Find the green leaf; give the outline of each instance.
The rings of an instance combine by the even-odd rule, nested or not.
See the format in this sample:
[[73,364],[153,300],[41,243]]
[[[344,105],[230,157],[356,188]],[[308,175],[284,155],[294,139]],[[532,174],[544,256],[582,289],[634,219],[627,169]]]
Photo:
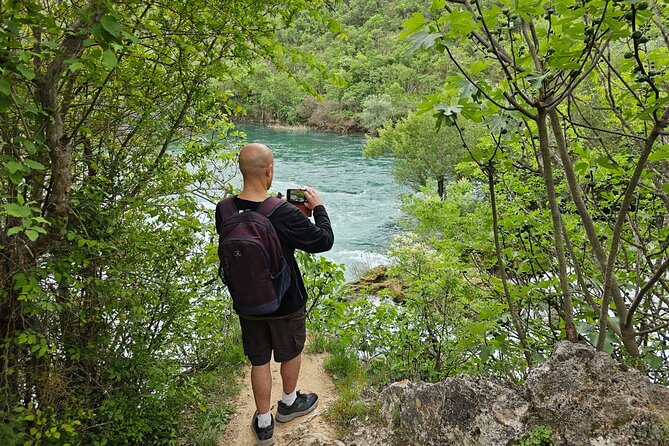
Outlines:
[[44,165],[36,161],[29,159],[23,159],[23,164],[34,170],[40,170],[40,171],[45,169]]
[[621,168],[610,160],[608,156],[604,155],[600,155],[596,160],[597,164],[605,169],[610,171],[613,172],[621,172]]
[[428,33],[425,31],[419,31],[408,37],[409,41],[413,43],[413,45],[407,53],[411,54],[420,49],[427,49],[433,46],[435,42],[438,38],[442,37],[442,33]]
[[39,233],[36,231],[32,229],[30,229],[26,231],[26,235],[32,242],[36,241],[39,236]]
[[491,65],[492,61],[488,60],[480,60],[475,62],[471,65],[469,70],[471,74],[477,74],[483,71],[489,67]]
[[597,326],[597,324],[593,323],[581,322],[576,328],[577,332],[582,335],[586,335],[592,332]]
[[668,193],[669,195],[669,182],[665,183],[662,187],[662,191],[665,193]]
[[11,87],[9,83],[3,78],[0,78],[0,94],[2,94],[6,96],[10,96],[11,94]]
[[3,110],[8,108],[12,105],[12,101],[6,96],[2,95],[0,95],[0,110]]
[[575,164],[574,169],[576,172],[582,175],[586,173],[590,167],[588,162],[584,161],[580,161]]
[[36,152],[36,148],[34,143],[33,142],[28,140],[29,139],[22,138],[21,142],[28,152],[28,153],[33,154]]
[[78,61],[69,64],[69,70],[73,73],[84,67],[84,65],[82,62]]
[[664,362],[662,357],[659,356],[652,353],[649,353],[644,356],[645,363],[646,362],[651,370],[659,370],[662,366]]
[[648,159],[650,161],[659,161],[669,159],[669,145],[661,145],[657,147],[656,147],[649,156]]
[[152,23],[148,22],[144,25],[146,29],[154,34],[159,35],[161,34],[161,31],[159,27]]
[[17,71],[21,73],[27,80],[33,80],[35,77],[35,72],[24,64],[20,64],[16,66]]
[[336,36],[340,35],[344,30],[340,22],[332,18],[328,20],[327,24],[327,28]]
[[7,236],[12,236],[16,234],[17,234],[23,230],[23,227],[19,226],[15,226],[7,230]]
[[443,104],[438,104],[440,105],[435,106],[435,110],[436,110],[440,111],[443,115],[447,116],[456,115],[462,110],[462,106],[461,105],[457,105],[447,106]]
[[446,2],[446,0],[432,0],[431,9],[431,10],[436,12],[441,10],[444,9]]
[[470,11],[454,9],[450,14],[450,28],[448,36],[456,38],[467,35],[478,28],[478,25]]
[[8,175],[12,182],[17,185],[23,180],[23,172],[16,172],[12,173],[8,173],[10,174]]
[[481,349],[479,353],[479,358],[483,361],[487,360],[494,352],[495,350],[494,346],[490,345],[488,345]]
[[411,17],[405,20],[402,24],[402,27],[406,29],[400,33],[400,38],[405,38],[410,35],[420,30],[425,25],[426,21],[423,15],[419,12],[415,12]]
[[5,211],[9,216],[21,218],[28,217],[31,215],[31,211],[29,207],[24,205],[23,206],[16,203],[9,203],[4,205]]
[[21,163],[12,160],[7,163],[6,166],[10,174],[15,174],[13,173],[19,172],[23,170],[23,167]]
[[648,53],[648,59],[653,62],[655,62],[659,66],[665,66],[669,65],[669,50],[665,47],[659,47],[652,50]]
[[102,64],[110,70],[112,70],[117,64],[117,60],[115,52],[112,50],[108,49],[103,52],[102,57]]
[[104,29],[110,34],[115,37],[119,37],[122,27],[115,17],[111,15],[105,15],[101,20],[101,24]]
[[532,88],[537,89],[537,90],[541,88],[543,84],[543,80],[547,77],[547,74],[539,75],[541,74],[535,73],[531,73],[525,77],[530,83],[532,87]]

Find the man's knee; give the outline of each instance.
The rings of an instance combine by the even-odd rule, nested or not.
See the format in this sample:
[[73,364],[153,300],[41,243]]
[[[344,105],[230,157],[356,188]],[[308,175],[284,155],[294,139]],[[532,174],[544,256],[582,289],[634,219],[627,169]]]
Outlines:
[[265,350],[257,352],[247,353],[247,356],[250,362],[253,367],[262,367],[268,365],[270,361],[271,357],[271,350]]

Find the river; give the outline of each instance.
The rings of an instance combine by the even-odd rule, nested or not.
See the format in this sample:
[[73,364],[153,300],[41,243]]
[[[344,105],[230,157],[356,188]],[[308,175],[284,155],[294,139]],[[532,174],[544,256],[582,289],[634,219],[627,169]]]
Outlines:
[[304,186],[314,187],[323,198],[333,226],[335,241],[333,249],[323,255],[334,262],[344,264],[347,270],[346,277],[350,279],[372,266],[387,263],[386,254],[390,239],[400,231],[397,222],[400,215],[399,206],[399,195],[405,190],[394,181],[392,174],[392,158],[367,159],[362,154],[364,137],[321,132],[299,128],[280,128],[256,125],[241,125],[237,127],[246,133],[248,141],[264,143],[273,150],[275,158],[274,178],[271,191],[285,193],[286,189]]

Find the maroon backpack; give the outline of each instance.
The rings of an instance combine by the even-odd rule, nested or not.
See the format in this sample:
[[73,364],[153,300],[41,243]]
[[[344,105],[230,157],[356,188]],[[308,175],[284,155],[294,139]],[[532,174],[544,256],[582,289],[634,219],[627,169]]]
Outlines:
[[253,316],[266,315],[274,312],[279,308],[282,299],[291,282],[290,268],[283,256],[280,240],[269,218],[285,201],[271,197],[262,202],[256,210],[239,212],[234,204],[233,196],[218,203],[216,208],[219,239],[218,254],[220,262],[219,275],[228,288],[233,300],[233,307],[239,314]]

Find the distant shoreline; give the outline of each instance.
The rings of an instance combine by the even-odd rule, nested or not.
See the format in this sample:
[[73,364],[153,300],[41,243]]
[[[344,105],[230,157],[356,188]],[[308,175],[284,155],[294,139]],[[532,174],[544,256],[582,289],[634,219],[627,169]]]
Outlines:
[[276,121],[260,121],[248,119],[240,119],[242,120],[233,121],[234,126],[241,125],[258,125],[267,127],[278,130],[287,130],[305,132],[319,132],[349,136],[358,136],[362,137],[366,135],[366,132],[356,131],[342,131],[316,126],[311,126],[307,124],[288,124]]

